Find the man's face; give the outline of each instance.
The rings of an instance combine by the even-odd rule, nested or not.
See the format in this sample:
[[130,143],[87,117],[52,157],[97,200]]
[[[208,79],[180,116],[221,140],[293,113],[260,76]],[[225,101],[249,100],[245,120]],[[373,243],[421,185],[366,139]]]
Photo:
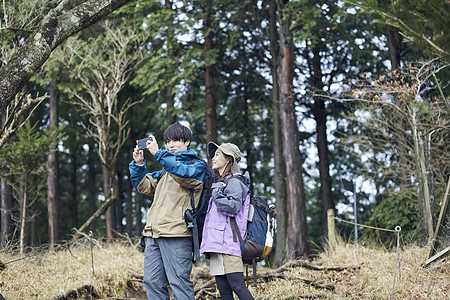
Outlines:
[[189,140],[184,142],[180,140],[172,140],[172,139],[166,141],[166,147],[171,153],[175,153],[180,151],[184,151],[187,150],[190,142]]

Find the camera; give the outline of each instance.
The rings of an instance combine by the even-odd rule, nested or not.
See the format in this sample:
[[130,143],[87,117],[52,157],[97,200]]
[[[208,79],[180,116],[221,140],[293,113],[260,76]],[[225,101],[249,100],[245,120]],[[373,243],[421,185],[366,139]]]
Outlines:
[[147,148],[146,147],[147,141],[152,141],[154,140],[150,137],[146,137],[148,138],[139,139],[138,142],[138,148],[139,150],[143,150]]

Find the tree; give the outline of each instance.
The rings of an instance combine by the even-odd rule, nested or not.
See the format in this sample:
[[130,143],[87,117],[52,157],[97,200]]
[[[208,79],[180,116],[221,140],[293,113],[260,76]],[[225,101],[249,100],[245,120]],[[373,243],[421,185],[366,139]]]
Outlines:
[[28,209],[32,204],[32,191],[36,186],[33,182],[37,177],[38,181],[46,171],[44,167],[46,156],[56,148],[57,142],[60,137],[60,129],[57,128],[40,135],[35,126],[32,127],[28,121],[25,126],[18,134],[19,140],[0,148],[0,158],[1,166],[0,171],[3,178],[14,175],[16,180],[14,186],[19,192],[20,213],[19,217],[20,239],[20,253],[23,253],[25,244],[26,224],[29,220],[30,213]]
[[[374,82],[370,81],[353,91],[356,98],[361,101],[356,114],[364,117],[359,117],[359,121],[363,126],[364,133],[357,136],[350,136],[354,143],[358,143],[369,158],[366,163],[368,175],[375,180],[383,180],[386,189],[399,187],[403,189],[414,187],[418,190],[419,211],[422,216],[425,237],[430,238],[433,234],[433,212],[435,208],[434,193],[435,189],[443,190],[450,174],[448,152],[450,151],[448,127],[450,123],[450,119],[447,99],[442,99],[432,77],[449,66],[436,59],[429,61],[425,61],[407,64],[400,75],[396,73],[385,76]],[[398,184],[403,181],[404,187]]]
[[106,222],[108,239],[112,239],[115,222],[114,217],[114,210],[110,207],[117,198],[118,193],[116,165],[118,155],[129,134],[127,115],[128,109],[139,102],[128,99],[123,103],[119,102],[119,94],[125,85],[130,79],[134,69],[138,66],[142,58],[143,39],[135,24],[117,26],[113,20],[106,20],[100,24],[98,36],[87,41],[80,39],[70,39],[61,49],[60,61],[68,68],[83,87],[81,91],[76,88],[69,88],[68,92],[77,99],[71,102],[89,116],[90,126],[86,126],[88,134],[96,140],[103,171],[103,181],[105,201],[100,210],[107,210]]
[[0,115],[4,115],[7,107],[31,77],[43,64],[48,58],[53,50],[60,44],[70,36],[95,23],[116,9],[131,1],[129,0],[108,0],[102,1],[90,0],[84,1],[79,5],[75,7],[71,7],[74,1],[63,0],[55,7],[51,9],[41,22],[39,26],[12,55],[9,61],[0,68]]
[[388,6],[384,1],[362,0],[344,0],[344,2],[360,7],[377,15],[380,21],[393,27],[399,29],[405,40],[407,42],[422,50],[426,56],[441,55],[446,60],[450,59],[450,54],[448,46],[450,45],[450,36],[449,32],[450,24],[450,10],[448,1],[434,0],[427,1],[415,0],[410,0],[392,1]]
[[[49,154],[47,162],[48,167],[47,186],[48,191],[47,194],[48,221],[49,225],[49,248],[53,250],[55,242],[60,241],[60,221],[59,217],[60,205],[59,172],[59,155],[57,150],[54,152]],[[53,83],[50,87],[50,129],[56,129],[58,126],[58,87]]]
[[308,258],[310,249],[309,244],[309,238],[306,219],[306,203],[303,176],[303,170],[299,147],[299,138],[295,108],[295,98],[293,90],[293,82],[295,49],[290,30],[290,21],[283,11],[288,1],[284,0],[278,0],[278,30],[280,41],[280,63],[277,72],[279,83],[280,116],[282,127],[283,152],[286,168],[286,174],[289,174],[286,179],[287,187],[287,210],[288,214],[287,223],[287,254],[296,257],[303,256]]

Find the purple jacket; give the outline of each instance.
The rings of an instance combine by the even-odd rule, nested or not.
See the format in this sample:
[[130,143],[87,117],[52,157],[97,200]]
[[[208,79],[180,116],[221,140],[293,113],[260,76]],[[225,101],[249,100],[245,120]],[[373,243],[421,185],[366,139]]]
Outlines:
[[242,238],[244,238],[247,226],[247,222],[250,199],[249,189],[250,181],[247,171],[244,176],[246,183],[244,183],[239,179],[227,176],[221,181],[227,183],[226,188],[219,182],[213,184],[212,196],[209,202],[209,206],[205,220],[200,251],[208,256],[209,253],[219,253],[232,255],[241,257],[241,250],[239,240],[234,242],[230,221],[230,217],[234,216],[240,231]]

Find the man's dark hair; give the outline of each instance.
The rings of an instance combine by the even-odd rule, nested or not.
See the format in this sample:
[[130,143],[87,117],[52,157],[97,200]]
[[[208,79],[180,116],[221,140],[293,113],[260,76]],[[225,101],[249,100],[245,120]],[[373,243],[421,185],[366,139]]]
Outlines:
[[181,141],[185,142],[189,140],[190,142],[192,137],[192,133],[190,129],[185,126],[181,125],[178,121],[168,127],[165,131],[164,134],[164,139],[165,143],[170,140]]

